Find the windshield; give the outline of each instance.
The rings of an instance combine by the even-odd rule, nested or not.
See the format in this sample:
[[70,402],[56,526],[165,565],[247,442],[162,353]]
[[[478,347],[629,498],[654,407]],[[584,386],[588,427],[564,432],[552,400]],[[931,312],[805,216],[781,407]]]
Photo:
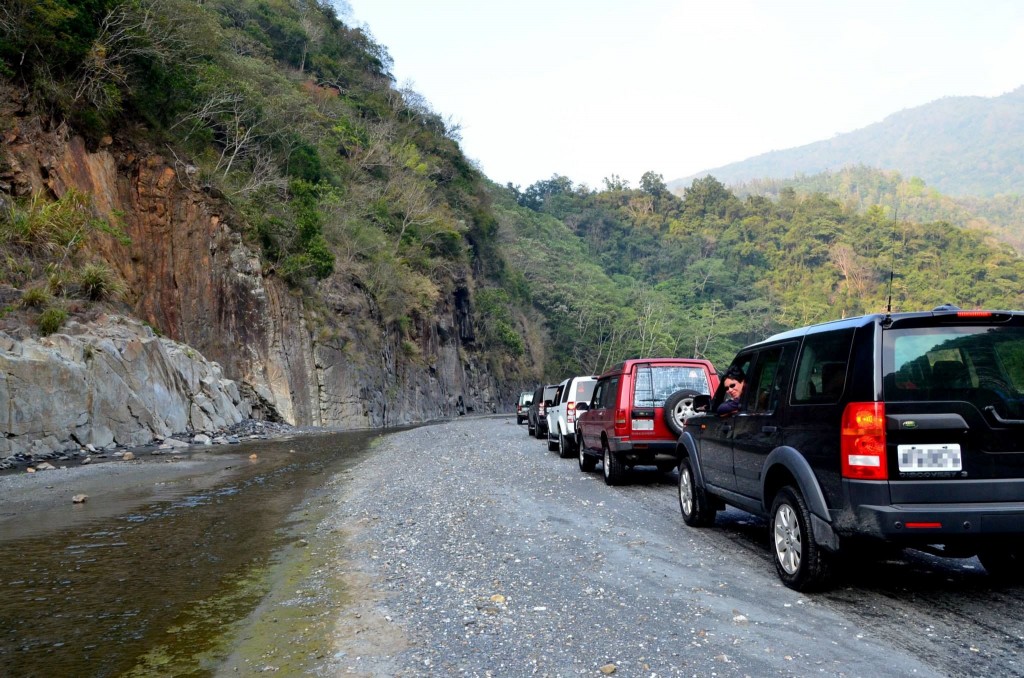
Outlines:
[[1022,418],[1024,399],[1024,327],[945,327],[886,331],[883,344],[884,396],[887,401],[904,401],[967,400],[982,408],[994,406],[1000,416],[1016,419]]
[[698,366],[685,366],[681,365],[661,366],[642,365],[637,368],[637,374],[633,405],[637,407],[662,407],[667,398],[679,390],[688,389],[700,394],[710,394],[710,388],[705,370]]

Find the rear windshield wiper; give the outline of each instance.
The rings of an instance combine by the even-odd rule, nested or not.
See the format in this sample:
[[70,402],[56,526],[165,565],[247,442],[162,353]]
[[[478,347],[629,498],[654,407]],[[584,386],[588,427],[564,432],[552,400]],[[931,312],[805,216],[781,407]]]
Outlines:
[[1005,419],[999,415],[994,405],[989,405],[984,407],[984,410],[992,415],[993,419],[998,423],[1002,425],[1024,425],[1024,419]]

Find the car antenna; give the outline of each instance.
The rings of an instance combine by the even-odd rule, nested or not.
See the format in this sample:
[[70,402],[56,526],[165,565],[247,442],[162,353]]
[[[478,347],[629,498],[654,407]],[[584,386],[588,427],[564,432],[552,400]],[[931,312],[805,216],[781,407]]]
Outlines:
[[892,232],[891,245],[890,272],[886,313],[886,321],[890,319],[892,307],[892,291],[894,275],[895,261],[895,252],[896,230],[898,208],[894,206],[893,228]]

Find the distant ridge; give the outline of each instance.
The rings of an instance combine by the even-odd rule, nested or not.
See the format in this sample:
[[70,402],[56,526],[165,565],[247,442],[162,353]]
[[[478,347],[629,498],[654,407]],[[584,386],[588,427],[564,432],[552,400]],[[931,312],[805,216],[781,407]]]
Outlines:
[[840,170],[850,164],[897,170],[905,176],[916,176],[947,195],[989,197],[1002,194],[1024,195],[1024,86],[1013,91],[997,97],[946,97],[921,106],[900,111],[875,124],[825,140],[790,149],[774,151],[668,182],[669,189],[678,192],[690,186],[692,180],[709,174],[726,184],[765,178],[787,179],[798,175]]

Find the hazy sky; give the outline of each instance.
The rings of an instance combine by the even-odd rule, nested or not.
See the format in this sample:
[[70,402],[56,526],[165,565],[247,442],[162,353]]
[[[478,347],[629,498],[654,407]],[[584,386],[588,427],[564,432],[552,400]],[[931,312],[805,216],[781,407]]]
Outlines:
[[438,114],[462,125],[462,149],[494,181],[525,186],[556,173],[598,189],[614,173],[636,186],[642,173],[653,169],[667,181],[766,152],[807,144],[880,121],[889,114],[946,96],[996,96],[1024,85],[1024,3],[1019,0],[864,0],[853,2],[817,0],[415,0],[349,0],[349,23],[365,26],[393,57],[396,83],[422,94]]

